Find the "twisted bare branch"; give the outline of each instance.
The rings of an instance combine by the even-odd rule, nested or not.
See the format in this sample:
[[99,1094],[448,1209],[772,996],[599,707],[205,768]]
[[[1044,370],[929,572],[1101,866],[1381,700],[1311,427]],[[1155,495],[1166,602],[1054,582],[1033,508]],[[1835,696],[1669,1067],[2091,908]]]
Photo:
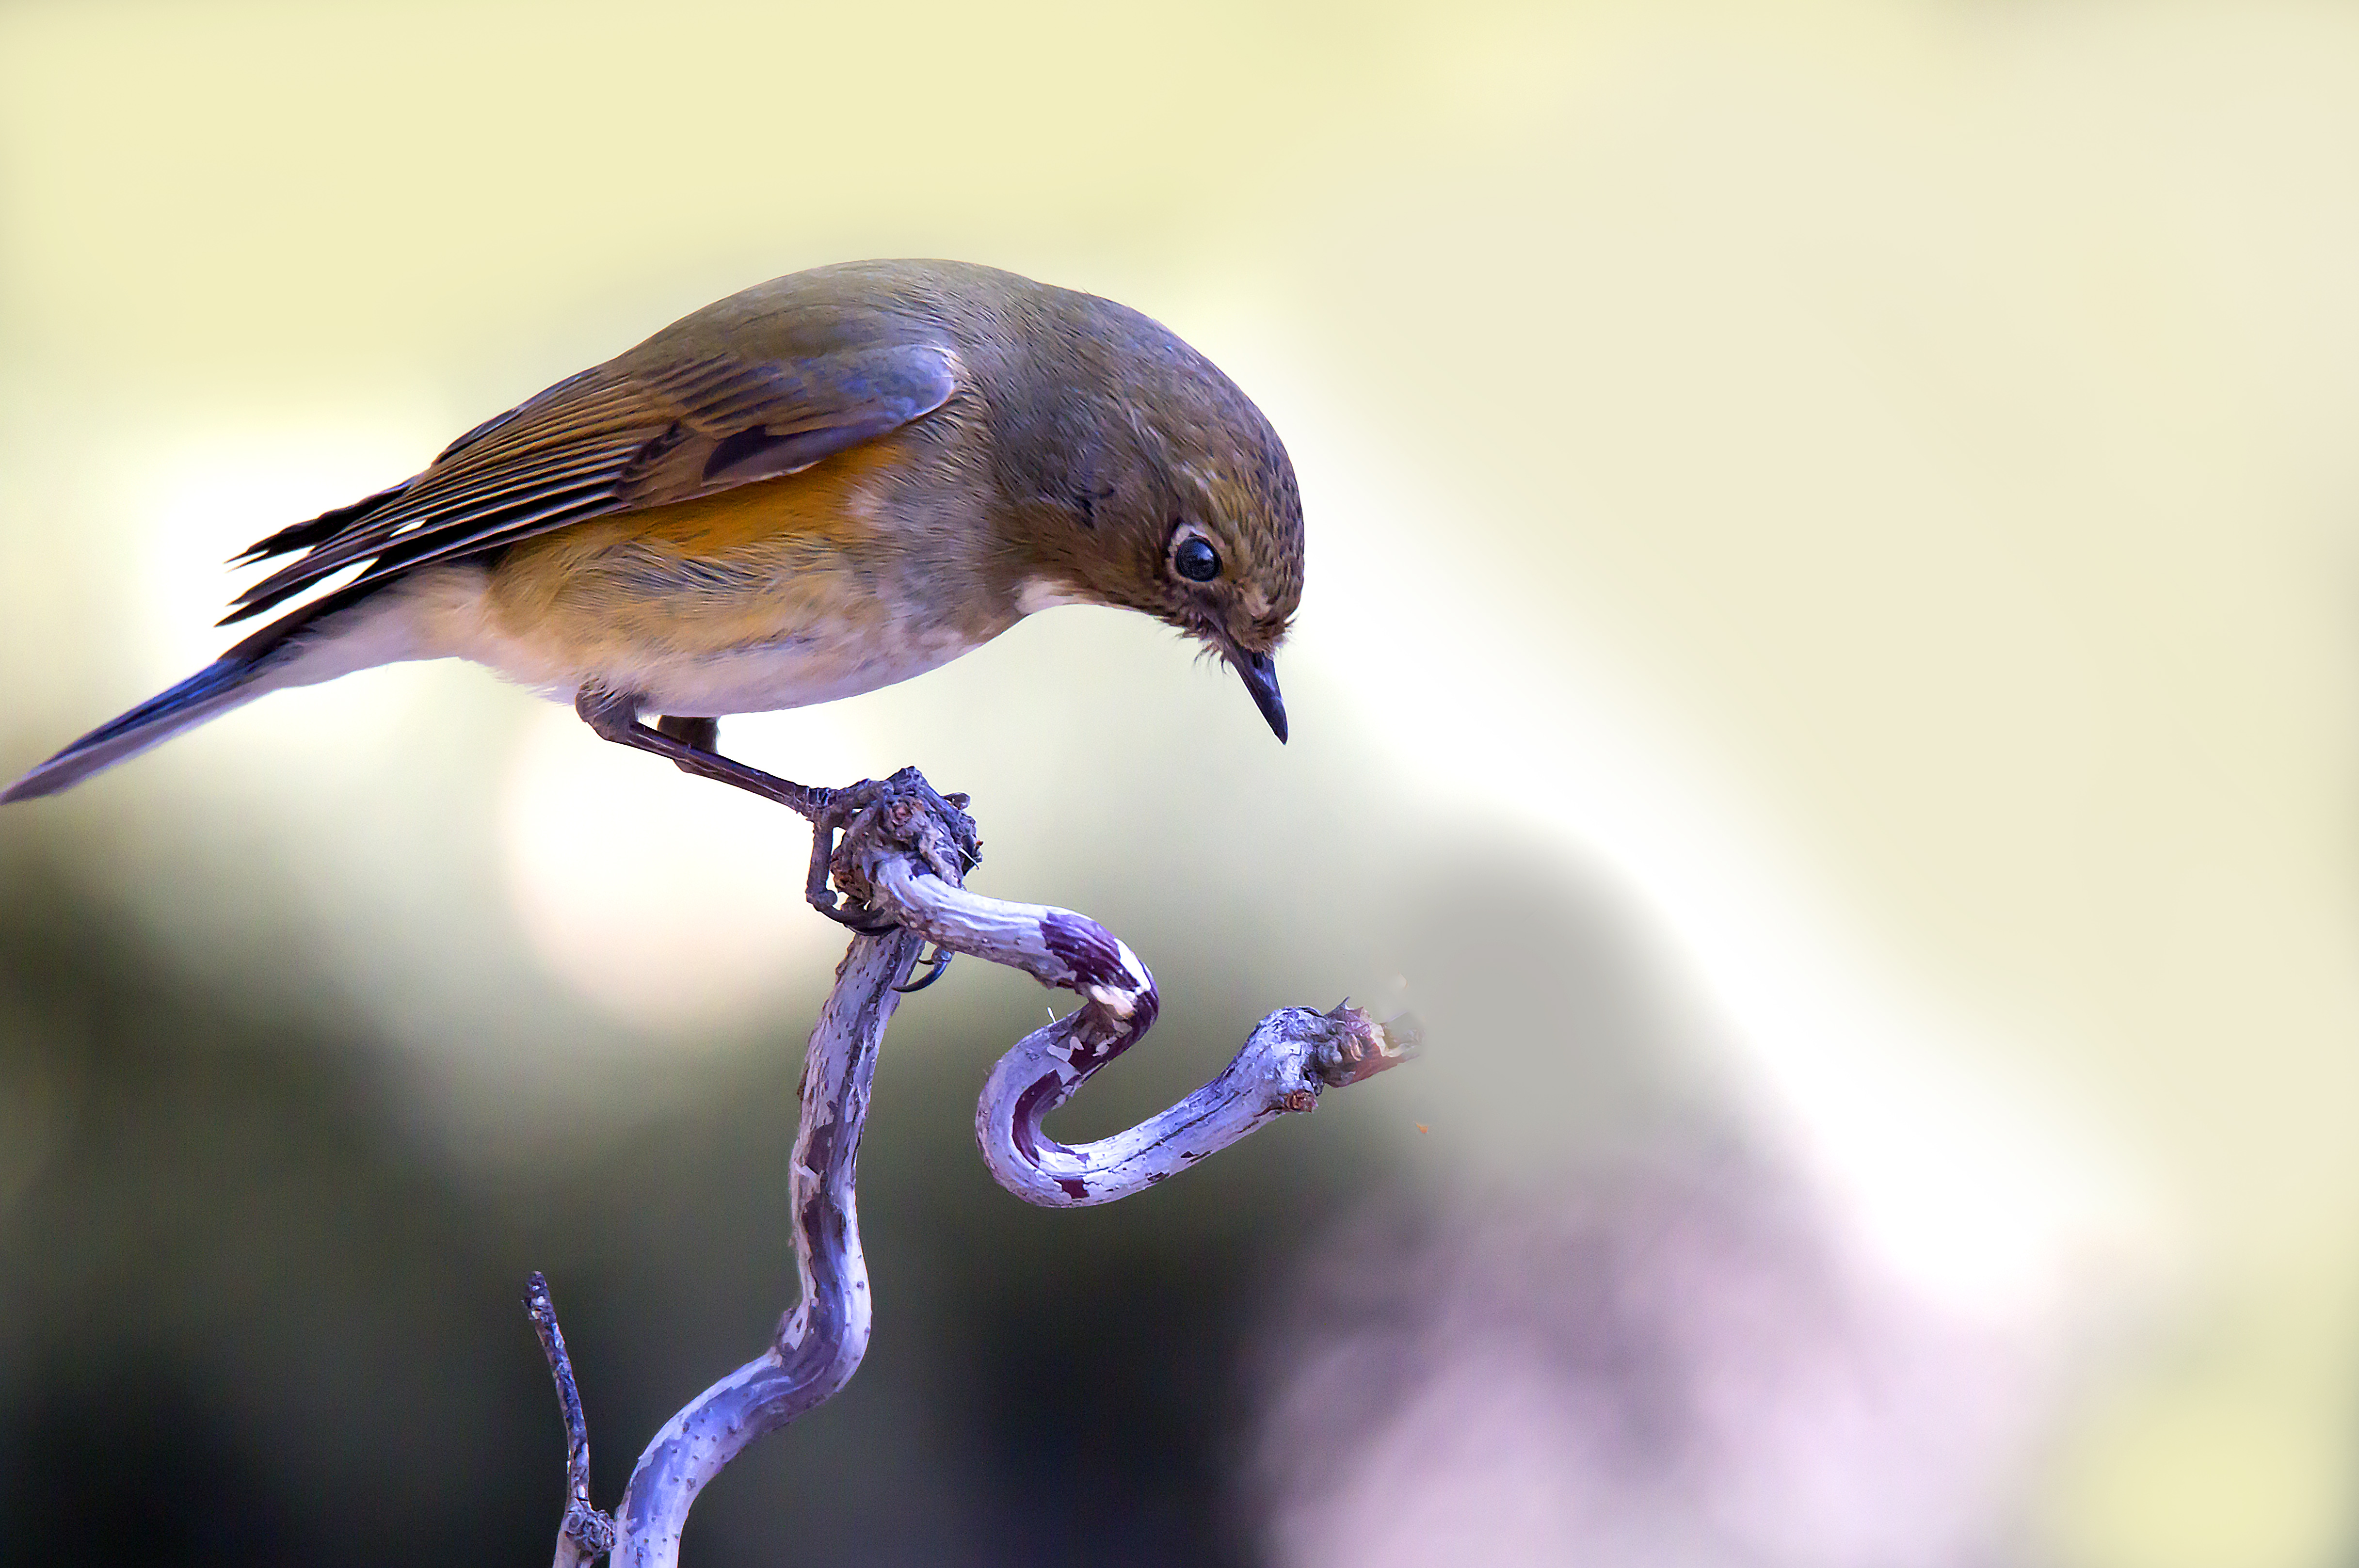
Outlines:
[[[977,1108],[977,1138],[995,1178],[1021,1198],[1053,1208],[1112,1202],[1167,1178],[1284,1114],[1312,1110],[1322,1089],[1358,1081],[1403,1060],[1414,1042],[1347,1004],[1325,1013],[1291,1007],[1268,1015],[1221,1075],[1172,1107],[1124,1132],[1073,1149],[1046,1138],[1040,1120],[1151,1028],[1160,1005],[1153,977],[1128,947],[1094,921],[1068,910],[984,898],[962,886],[980,850],[962,797],[937,795],[912,768],[838,794],[855,800],[831,863],[836,885],[882,931],[854,938],[807,1047],[789,1183],[801,1297],[762,1355],[705,1390],[669,1421],[641,1456],[612,1521],[614,1563],[632,1568],[668,1568],[678,1562],[680,1535],[697,1492],[749,1443],[827,1399],[850,1378],[866,1347],[871,1313],[854,1198],[857,1149],[882,1039],[923,944],[1016,967],[1082,998],[1078,1009],[1020,1041],[992,1071]],[[558,1545],[557,1568],[594,1562],[604,1519],[589,1503],[586,1435],[545,1285],[537,1277],[531,1306],[557,1380],[569,1433],[569,1502]]]

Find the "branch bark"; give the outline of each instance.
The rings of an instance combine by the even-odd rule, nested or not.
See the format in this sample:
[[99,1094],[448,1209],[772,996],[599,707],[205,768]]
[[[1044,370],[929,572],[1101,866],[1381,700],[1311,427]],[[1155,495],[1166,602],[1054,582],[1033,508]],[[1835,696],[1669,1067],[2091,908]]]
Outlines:
[[586,1427],[574,1376],[545,1277],[537,1270],[528,1279],[526,1305],[550,1368],[568,1439],[567,1473],[567,1508],[560,1529],[553,1568],[581,1568],[607,1554],[615,1537],[612,1519],[593,1507],[590,1486],[590,1462]]
[[[1160,1008],[1154,979],[1128,947],[1094,921],[1068,910],[985,898],[962,887],[979,847],[962,797],[937,795],[912,768],[867,785],[831,862],[837,886],[881,931],[855,937],[807,1046],[789,1183],[801,1297],[761,1355],[705,1390],[669,1421],[642,1454],[612,1520],[613,1562],[629,1568],[668,1568],[678,1562],[682,1530],[698,1492],[749,1443],[827,1399],[853,1376],[866,1347],[871,1312],[854,1200],[857,1149],[881,1040],[923,944],[1016,967],[1081,997],[1079,1008],[1021,1040],[993,1069],[977,1107],[977,1137],[993,1176],[1019,1198],[1054,1208],[1108,1203],[1162,1181],[1283,1115],[1312,1110],[1322,1089],[1359,1081],[1404,1059],[1414,1040],[1346,1004],[1326,1013],[1287,1007],[1266,1017],[1221,1075],[1169,1109],[1129,1129],[1074,1149],[1047,1138],[1039,1123],[1095,1072],[1145,1036]],[[605,1519],[589,1503],[586,1436],[554,1314],[538,1275],[528,1301],[557,1380],[569,1434],[569,1501],[557,1548],[558,1568],[594,1562]]]

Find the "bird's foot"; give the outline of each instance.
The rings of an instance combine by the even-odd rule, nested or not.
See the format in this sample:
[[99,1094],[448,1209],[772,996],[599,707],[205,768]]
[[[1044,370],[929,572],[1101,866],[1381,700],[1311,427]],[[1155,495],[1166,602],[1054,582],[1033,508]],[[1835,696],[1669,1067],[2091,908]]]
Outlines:
[[[806,892],[813,908],[860,934],[877,935],[894,928],[894,922],[869,914],[869,891],[849,850],[858,835],[878,834],[904,848],[935,875],[956,887],[980,860],[980,842],[974,822],[965,811],[969,796],[937,792],[916,768],[905,768],[883,781],[865,779],[844,788],[824,790],[813,821],[813,844]],[[928,975],[912,989],[931,984],[947,964],[947,956],[938,953]],[[831,887],[831,881],[844,893],[841,900]]]

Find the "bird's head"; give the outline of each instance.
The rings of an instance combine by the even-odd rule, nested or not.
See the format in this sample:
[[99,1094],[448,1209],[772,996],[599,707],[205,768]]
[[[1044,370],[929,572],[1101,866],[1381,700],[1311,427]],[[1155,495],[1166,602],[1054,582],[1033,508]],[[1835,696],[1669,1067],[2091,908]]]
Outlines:
[[1088,375],[1067,383],[1071,397],[1056,424],[1060,450],[1051,519],[1038,535],[1026,607],[1078,600],[1138,610],[1184,632],[1236,670],[1259,711],[1282,743],[1288,730],[1272,658],[1299,602],[1303,583],[1303,519],[1296,477],[1285,448],[1261,411],[1208,360],[1147,317],[1113,306],[1114,321],[1099,316]]

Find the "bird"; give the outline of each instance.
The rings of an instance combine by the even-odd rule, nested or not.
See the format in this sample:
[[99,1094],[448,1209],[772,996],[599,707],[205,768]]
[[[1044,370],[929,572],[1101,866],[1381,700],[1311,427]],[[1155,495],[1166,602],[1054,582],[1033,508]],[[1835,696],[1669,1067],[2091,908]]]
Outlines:
[[721,718],[836,701],[912,678],[984,645],[1032,613],[1069,603],[1127,607],[1174,627],[1232,668],[1281,744],[1288,729],[1273,658],[1299,604],[1304,518],[1292,462],[1268,419],[1209,358],[1130,307],[981,265],[940,260],[874,260],[821,267],[769,280],[715,302],[463,433],[411,478],[260,539],[231,564],[280,563],[236,596],[226,626],[299,601],[192,676],[83,735],[0,792],[0,803],[47,796],[268,692],[398,661],[459,657],[575,708],[596,734],[822,819],[834,795],[760,771],[718,752]]

